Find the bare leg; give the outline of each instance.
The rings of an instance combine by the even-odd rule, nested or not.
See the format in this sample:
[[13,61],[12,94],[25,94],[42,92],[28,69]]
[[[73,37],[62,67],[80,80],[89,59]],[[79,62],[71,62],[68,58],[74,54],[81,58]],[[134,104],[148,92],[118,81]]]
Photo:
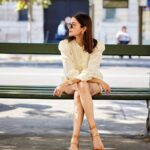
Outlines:
[[[78,110],[83,109],[83,113],[85,112],[86,115],[91,129],[91,133],[93,138],[93,145],[94,149],[101,150],[105,149],[104,148],[98,133],[94,119],[93,105],[92,96],[90,95],[94,95],[100,92],[100,89],[98,85],[96,84],[90,84],[86,82],[80,82],[77,86],[77,84],[70,86],[65,89],[65,92],[68,94],[74,94],[75,103],[78,99],[78,103],[80,101],[79,109],[77,109],[74,110]],[[78,125],[81,123],[82,125],[83,118],[78,111],[77,111],[77,115],[78,113],[80,117],[77,119],[75,119],[76,114],[75,116],[74,114],[74,126],[73,135],[71,141],[72,143],[76,143],[75,144],[71,144],[70,150],[78,150],[77,143],[78,145],[78,138],[80,130],[81,125]],[[77,108],[76,106],[76,102],[75,105],[76,108]],[[77,93],[75,95],[75,92]]]
[[80,96],[78,92],[79,91],[75,91],[74,96],[74,125],[73,134],[77,135],[78,137],[80,133],[80,129],[83,121],[84,114],[84,111],[80,100]]
[[76,92],[75,90],[74,95],[74,118],[73,129],[73,133],[71,141],[72,144],[71,145],[70,150],[78,150],[78,140],[80,133],[80,129],[83,121],[84,115],[84,111],[82,105],[81,106],[80,96],[77,90]]
[[101,150],[105,149],[104,148],[104,147],[99,136],[98,131],[96,127],[96,123],[94,119],[93,103],[92,98],[90,91],[89,84],[86,82],[81,82],[76,86],[78,87],[78,91],[80,95],[81,103],[83,107],[85,113],[90,127],[93,141],[93,145],[94,149]]
[[83,82],[81,82],[77,85],[78,91],[80,95],[81,103],[85,112],[86,116],[87,117],[90,128],[91,128],[96,125],[94,118],[93,105],[92,97],[90,91],[88,83],[85,81]]

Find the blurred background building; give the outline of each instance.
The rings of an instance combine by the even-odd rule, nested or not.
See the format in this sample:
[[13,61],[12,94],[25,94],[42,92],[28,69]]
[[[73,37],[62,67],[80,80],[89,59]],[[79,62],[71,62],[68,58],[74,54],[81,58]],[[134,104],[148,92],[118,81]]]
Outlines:
[[[94,37],[99,40],[101,40],[107,44],[116,44],[116,40],[115,36],[122,26],[127,26],[128,31],[131,37],[132,44],[150,44],[150,0],[119,0],[122,1],[127,1],[127,7],[123,8],[117,8],[111,7],[113,8],[104,7],[104,1],[111,1],[109,0],[51,0],[52,4],[48,9],[44,9],[40,6],[34,4],[33,8],[32,29],[31,34],[32,32],[32,42],[40,43],[43,42],[55,42],[54,38],[59,24],[61,20],[65,19],[65,17],[73,15],[78,12],[84,12],[88,14],[92,17],[93,23],[93,27]],[[28,42],[28,38],[27,29],[28,23],[27,10],[16,11],[16,2],[13,1],[0,5],[0,42],[24,42],[22,43]],[[114,1],[120,1],[116,0]]]
[[[0,42],[20,42],[24,43],[28,42],[28,33],[27,35],[28,26],[27,19],[28,21],[27,14],[27,10],[17,11],[16,8],[16,2],[13,1],[13,2],[4,3],[3,5],[0,5]],[[42,7],[35,5],[33,7],[33,11],[32,30],[32,42],[43,42],[44,37],[43,30],[43,11]]]

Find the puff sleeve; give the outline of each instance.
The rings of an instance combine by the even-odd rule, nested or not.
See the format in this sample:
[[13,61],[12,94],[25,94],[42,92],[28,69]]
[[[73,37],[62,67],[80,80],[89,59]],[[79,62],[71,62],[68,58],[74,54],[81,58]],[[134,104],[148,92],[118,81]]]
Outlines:
[[68,79],[72,79],[76,78],[79,74],[79,72],[75,67],[74,62],[73,64],[73,59],[71,55],[71,52],[68,45],[68,41],[67,40],[64,40],[60,41],[60,42],[58,46],[58,48],[61,54],[62,60],[64,71],[65,77]]
[[105,49],[105,45],[103,43],[99,42],[98,43],[96,47],[93,52],[94,53],[91,53],[89,58],[88,67],[86,69],[82,70],[82,71],[77,77],[77,79],[80,79],[82,81],[87,81],[93,78],[103,79],[101,78],[103,78],[101,72],[100,73],[99,68],[102,58],[102,54]]

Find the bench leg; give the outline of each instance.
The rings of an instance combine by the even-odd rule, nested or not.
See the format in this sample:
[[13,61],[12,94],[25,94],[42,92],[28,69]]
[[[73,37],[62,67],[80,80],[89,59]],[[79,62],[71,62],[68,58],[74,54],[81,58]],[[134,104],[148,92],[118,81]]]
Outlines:
[[147,132],[150,133],[150,100],[146,100],[147,104],[148,112],[147,121],[146,119],[146,124]]

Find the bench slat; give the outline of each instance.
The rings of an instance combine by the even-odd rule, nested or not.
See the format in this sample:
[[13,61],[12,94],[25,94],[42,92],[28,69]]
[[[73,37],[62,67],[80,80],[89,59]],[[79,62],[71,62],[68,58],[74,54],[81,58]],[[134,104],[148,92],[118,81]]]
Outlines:
[[[22,92],[31,93],[51,93],[49,94],[53,93],[54,89],[40,89],[42,90],[38,89],[16,89],[18,90],[14,89],[0,89],[0,93],[5,92],[5,93],[10,92],[17,92],[17,93],[21,92],[24,93]],[[112,90],[111,93],[118,94],[116,93],[120,94],[123,93],[128,94],[126,93],[131,94],[142,94],[140,93],[145,94],[147,94],[145,93],[150,94],[148,91],[139,91],[141,92],[137,91],[129,91],[129,89],[127,90],[123,90],[122,88],[122,91],[118,91]],[[101,92],[104,93],[104,92],[105,91]]]
[[[29,86],[24,86],[26,85],[20,86],[21,85],[15,86],[11,86],[3,85],[5,86],[0,86],[0,90],[8,90],[6,89],[13,90],[44,90],[42,91],[48,90],[52,91],[57,87],[55,86],[31,86],[33,85]],[[150,89],[148,88],[129,88],[123,87],[125,88],[121,87],[116,87],[118,88],[113,87],[111,90],[111,91],[115,91],[119,92],[123,91],[123,92],[127,91],[125,92],[145,92],[143,91],[147,92],[150,92]]]
[[[26,98],[30,99],[34,98],[39,99],[73,99],[73,95],[66,95],[64,93],[62,97],[53,96],[53,92],[55,88],[55,86],[51,87],[53,86],[0,86],[0,98]],[[149,88],[112,88],[111,94],[107,95],[104,93],[93,96],[93,99],[115,99],[132,100],[148,100],[150,99],[150,95]]]
[[[43,94],[29,94],[31,93],[25,94],[26,93],[22,94],[16,93],[17,94],[13,93],[9,94],[10,93],[0,93],[0,98],[19,98],[23,99],[21,98],[28,99],[51,99],[49,100],[54,99],[64,99],[68,100],[69,99],[73,99],[73,96],[71,95],[64,95],[60,97],[57,97],[55,96],[42,93]],[[122,94],[122,95],[120,94],[116,95],[115,93],[114,95],[112,94],[108,95],[98,95],[93,97],[94,100],[101,100],[99,99],[108,100],[149,100],[150,98],[150,96],[148,95],[130,95]]]
[[[36,94],[41,93],[41,94],[44,93],[42,94],[47,93],[48,95],[52,95],[53,93],[53,91],[45,90],[47,91],[43,90],[42,91],[40,90],[0,90],[0,94],[3,93],[23,93],[21,94],[26,93],[31,93],[35,94],[38,93]],[[142,95],[146,94],[149,95],[149,93],[144,91],[145,92],[126,92],[128,91],[122,92],[124,91],[120,92],[116,91],[112,91],[111,94],[119,94],[117,95],[124,94],[128,95],[126,94],[131,95]],[[102,96],[103,95],[106,93],[102,92]]]

